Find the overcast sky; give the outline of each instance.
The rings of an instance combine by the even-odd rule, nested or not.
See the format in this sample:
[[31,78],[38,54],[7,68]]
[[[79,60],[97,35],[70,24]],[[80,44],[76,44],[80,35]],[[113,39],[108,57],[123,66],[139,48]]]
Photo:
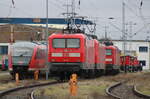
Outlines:
[[[96,20],[97,26],[96,30],[97,28],[96,34],[100,37],[104,37],[105,28],[104,27],[106,26],[110,28],[107,28],[108,36],[114,39],[120,39],[122,34],[120,31],[122,27],[121,22],[122,24],[122,2],[123,0],[80,0],[80,7],[78,4],[79,0],[75,0],[76,2],[76,11],[79,15],[83,16],[87,16],[90,20]],[[132,34],[137,33],[132,39],[146,39],[150,33],[148,33],[150,30],[150,24],[149,26],[150,20],[150,0],[143,0],[143,4],[140,11],[140,6],[141,0],[125,0],[124,1],[126,5],[125,9],[126,11],[126,24],[128,32],[131,30],[129,23],[131,20],[134,25],[132,25]],[[0,0],[0,17],[46,17],[46,0],[14,0],[14,7],[12,4],[12,0]],[[49,0],[49,16],[50,18],[59,17],[64,17],[60,14],[66,12],[66,8],[62,5],[67,4],[67,1],[70,2],[71,0]],[[114,19],[109,21],[108,17],[113,17]],[[136,31],[141,30],[140,33]]]

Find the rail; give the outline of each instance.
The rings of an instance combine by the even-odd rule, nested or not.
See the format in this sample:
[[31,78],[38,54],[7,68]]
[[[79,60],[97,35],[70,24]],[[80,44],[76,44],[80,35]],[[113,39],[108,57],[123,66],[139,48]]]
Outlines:
[[150,99],[150,95],[146,95],[141,93],[141,92],[137,90],[137,86],[134,86],[133,89],[134,94],[135,94],[140,97],[147,99]]
[[[122,84],[124,84],[129,81],[123,81],[125,82],[120,82],[108,87],[106,90],[106,93],[110,96],[116,99],[122,99],[121,95],[120,93],[120,97],[118,92],[118,94],[114,94],[112,91],[116,88],[120,86],[123,86],[129,90],[131,90],[130,93],[131,93],[132,90],[132,97],[138,97],[135,99],[150,99],[150,96],[149,95],[145,95],[138,91],[135,85],[134,87],[133,85],[132,89],[127,88],[130,86],[125,86]],[[127,93],[126,92],[126,96],[130,95]],[[132,87],[130,87],[130,88],[131,88]],[[125,89],[124,88],[124,90],[125,90]],[[120,91],[121,93],[121,90]],[[124,97],[124,96],[123,95],[123,97]]]
[[60,82],[54,81],[52,82],[44,83],[40,84],[36,84],[27,86],[22,86],[14,88],[13,88],[3,91],[0,92],[0,98],[4,96],[5,95],[9,94],[9,93],[21,90],[31,88],[43,86],[50,85],[58,84]]

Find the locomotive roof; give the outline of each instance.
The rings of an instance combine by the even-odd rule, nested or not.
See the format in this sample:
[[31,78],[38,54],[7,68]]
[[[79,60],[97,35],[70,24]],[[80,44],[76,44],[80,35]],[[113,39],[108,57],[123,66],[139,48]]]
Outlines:
[[46,49],[46,45],[38,45],[34,48]]
[[87,36],[81,33],[73,34],[61,34],[63,33],[55,34],[55,33],[50,36],[48,37],[50,38],[54,38],[52,37],[59,38],[63,38],[61,37],[66,38],[86,38]]
[[118,47],[114,46],[106,46],[106,48],[118,49]]
[[32,48],[36,46],[37,44],[30,42],[24,41],[20,41],[22,42],[17,42],[13,43],[12,47],[13,46],[14,47],[28,47]]

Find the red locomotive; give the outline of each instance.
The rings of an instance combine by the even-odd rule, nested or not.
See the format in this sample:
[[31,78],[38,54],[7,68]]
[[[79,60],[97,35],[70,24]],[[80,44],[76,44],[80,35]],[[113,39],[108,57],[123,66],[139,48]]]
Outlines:
[[126,71],[126,72],[131,70],[132,66],[132,57],[129,55],[125,55],[127,56],[121,56],[121,70]]
[[11,47],[9,57],[9,68],[10,74],[14,77],[15,77],[15,73],[19,73],[20,74],[20,78],[27,76],[27,74],[33,73],[36,70],[40,70],[41,72],[45,66],[45,60],[46,50],[46,46],[42,45],[40,45],[30,42],[18,42],[14,43]]
[[133,71],[138,71],[138,69],[140,65],[139,64],[139,60],[138,62],[137,57],[134,57],[133,64],[133,70],[131,71],[135,72]]
[[137,61],[137,57],[129,55],[125,55],[127,56],[122,56],[120,57],[121,61],[121,70],[126,71],[126,72],[129,71],[130,72],[139,71],[141,67],[138,60]]
[[61,34],[53,34],[50,36],[49,37],[49,44],[48,61],[50,66],[50,70],[51,74],[62,75],[64,75],[61,73],[70,73],[75,72],[79,74],[79,72],[84,72],[88,74],[84,75],[84,76],[88,75],[92,72],[94,72],[94,67],[95,69],[94,62],[94,57],[95,59],[94,52],[94,44],[93,40],[90,40],[86,35],[82,34],[63,34],[59,33]]
[[105,47],[106,51],[106,57],[105,61],[106,67],[106,73],[109,74],[114,73],[118,73],[120,69],[120,51],[116,46],[110,45],[111,46],[107,46]]
[[104,71],[104,63],[103,59],[105,58],[104,52],[104,48],[103,46],[99,44],[99,42],[86,35],[81,33],[73,34],[65,34],[60,33],[56,34],[52,34],[50,37],[49,35],[49,45],[48,60],[51,74],[58,75],[60,76],[64,74],[70,74],[74,72],[79,74],[80,75],[85,77],[88,76],[93,76],[96,74],[98,75]]

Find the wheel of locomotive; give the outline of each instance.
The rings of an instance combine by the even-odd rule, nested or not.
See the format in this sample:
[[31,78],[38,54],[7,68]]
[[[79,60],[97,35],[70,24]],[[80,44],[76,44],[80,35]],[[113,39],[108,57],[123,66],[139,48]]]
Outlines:
[[132,67],[130,65],[128,68],[129,73],[130,72],[132,72]]
[[91,69],[90,72],[90,78],[94,78],[95,76],[95,74],[94,69]]
[[85,74],[85,78],[90,78],[90,74],[91,72],[89,68],[88,70],[86,70]]
[[120,73],[120,69],[116,69],[115,71],[117,75],[118,74]]
[[138,71],[138,67],[136,67],[135,69],[136,73]]
[[112,70],[106,70],[106,75],[112,75],[114,71]]
[[95,72],[95,77],[99,77],[99,76],[103,75],[103,71],[101,70],[96,69]]
[[112,71],[111,69],[111,75],[116,75],[117,73],[117,69],[113,69]]
[[[17,79],[16,78],[16,72],[10,72],[11,75],[13,80]],[[26,78],[23,74],[19,73],[19,79],[21,80]]]
[[109,70],[105,70],[105,75],[108,75],[109,74]]
[[132,72],[135,72],[135,67],[132,67]]
[[81,70],[81,73],[80,74],[82,78],[89,78],[89,70],[85,69]]
[[88,72],[88,78],[92,78],[92,70],[89,69]]
[[128,67],[125,66],[124,69],[125,72],[128,72]]

